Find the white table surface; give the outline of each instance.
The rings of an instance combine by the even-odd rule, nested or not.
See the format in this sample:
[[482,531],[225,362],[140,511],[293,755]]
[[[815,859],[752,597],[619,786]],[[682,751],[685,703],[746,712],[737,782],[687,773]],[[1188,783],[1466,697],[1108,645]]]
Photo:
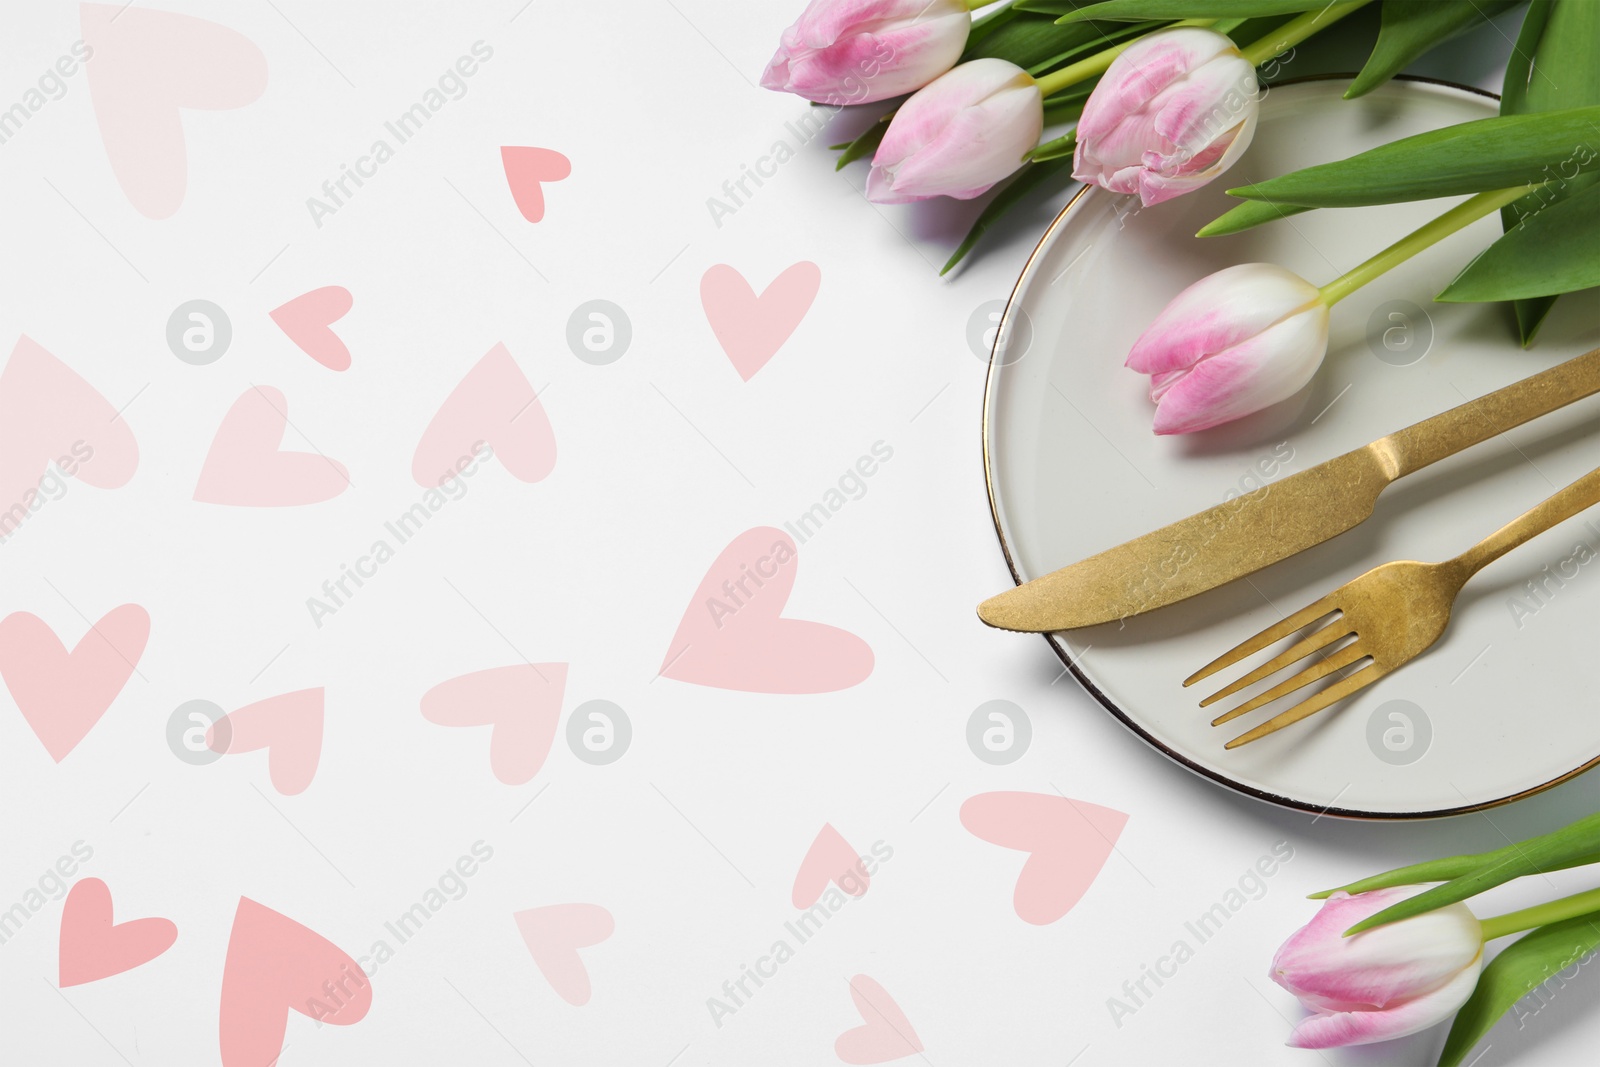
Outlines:
[[[636,0],[617,5],[508,0],[467,5],[164,0],[163,7],[228,25],[260,48],[270,73],[261,98],[235,110],[183,112],[188,187],[170,218],[141,214],[112,175],[82,69],[0,146],[0,189],[8,206],[0,342],[30,336],[118,407],[139,444],[138,472],[117,490],[73,482],[1,546],[0,614],[34,613],[71,648],[112,607],[138,603],[151,617],[150,643],[107,713],[58,765],[0,690],[0,909],[24,907],[0,948],[0,1061],[18,1064],[218,1063],[218,1005],[232,919],[241,896],[267,905],[361,958],[479,840],[494,853],[374,974],[368,1016],[339,1028],[290,1013],[281,1064],[830,1064],[839,1035],[862,1024],[848,983],[864,974],[898,1005],[930,1064],[1431,1064],[1443,1034],[1321,1056],[1282,1047],[1296,1004],[1265,977],[1275,945],[1314,912],[1305,892],[1426,855],[1495,847],[1596,809],[1596,775],[1506,808],[1431,824],[1358,825],[1273,809],[1191,776],[1143,745],[1073,685],[1044,641],[986,630],[972,605],[1009,583],[985,501],[977,427],[984,367],[964,339],[973,312],[1003,297],[1066,190],[1013,215],[967,268],[943,281],[935,273],[976,209],[875,208],[861,197],[864,166],[836,174],[826,145],[860,126],[852,115],[797,149],[806,103],[753,85],[795,4]],[[809,695],[743,693],[658,675],[709,565],[742,532],[796,521],[880,442],[893,453],[800,549],[785,615],[846,630],[872,649],[871,675],[846,689]],[[527,482],[492,460],[320,628],[305,605],[423,495],[410,466],[424,428],[465,373],[501,342],[538,395],[559,449],[550,476]],[[958,816],[968,798],[1002,790],[1064,796],[1127,815],[1100,874],[1065,917],[1036,926],[1012,908],[1022,854],[976,838]],[[321,452],[346,466],[350,483],[334,500],[290,508],[229,507],[190,499],[222,415],[254,386],[277,388],[289,404],[285,450]],[[486,728],[446,728],[423,719],[421,695],[448,678],[524,663],[567,666],[558,729],[538,774],[515,786],[491,774]],[[259,751],[192,766],[168,749],[168,718],[187,700],[226,709],[324,686],[327,724],[314,781],[297,796],[277,792]],[[29,889],[79,841],[93,852],[73,876],[104,879],[120,920],[163,915],[179,930],[172,948],[140,967],[89,984],[57,989],[58,896],[29,908]],[[759,290],[801,261],[821,272],[815,301],[778,352],[745,382],[719,346],[700,303],[701,276],[727,263]],[[1479,1065],[1579,1063],[1600,1037],[1595,973],[1586,968],[1558,996],[1497,1028]],[[599,905],[615,920],[611,937],[580,952],[593,995],[569,1004],[535,966],[512,915],[563,902]],[[305,204],[480,40],[493,49],[465,87],[319,227]],[[10,5],[0,16],[0,105],[16,101],[82,36],[76,4]],[[859,852],[892,853],[804,944],[789,932],[801,860],[826,824]],[[353,358],[340,374],[311,361],[266,316],[286,300],[326,284],[348,288],[354,308],[333,326]],[[169,314],[196,297],[215,302],[232,321],[232,346],[206,367],[180,362],[165,340]],[[571,177],[546,186],[542,221],[519,216],[500,165],[503,145],[550,147],[571,159]],[[631,346],[608,366],[580,361],[566,343],[568,316],[591,299],[611,300],[631,321]],[[986,764],[967,745],[973,710],[998,699],[1024,709],[1032,741],[1015,763]],[[632,736],[620,760],[594,765],[567,742],[569,720],[592,699],[622,707]],[[1415,69],[1493,88],[1514,18],[1477,32],[1460,54]],[[1294,854],[1203,944],[1188,929],[1273,848]],[[732,213],[716,219],[707,202],[783,140],[794,153]],[[794,952],[735,1006],[723,990],[782,941]],[[1491,911],[1588,884],[1570,872],[1494,895]],[[1123,989],[1184,940],[1193,956],[1135,1003]],[[1303,72],[1352,67],[1348,51],[1305,48]]]

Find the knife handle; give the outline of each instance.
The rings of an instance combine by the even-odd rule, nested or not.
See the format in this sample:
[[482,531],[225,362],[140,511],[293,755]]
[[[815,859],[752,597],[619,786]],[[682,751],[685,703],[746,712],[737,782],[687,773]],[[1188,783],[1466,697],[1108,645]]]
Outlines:
[[1600,391],[1600,347],[1550,369],[1456,407],[1376,441],[1371,447],[1382,457],[1392,480],[1405,476],[1478,443]]

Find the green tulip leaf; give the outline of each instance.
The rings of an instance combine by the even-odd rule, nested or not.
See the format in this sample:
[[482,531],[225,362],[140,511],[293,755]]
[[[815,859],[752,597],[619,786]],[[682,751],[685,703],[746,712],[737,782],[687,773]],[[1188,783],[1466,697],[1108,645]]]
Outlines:
[[1197,237],[1209,237],[1230,235],[1264,223],[1309,211],[1314,209],[1306,206],[1277,203],[1272,201],[1248,201],[1221,215],[1196,233]]
[[1045,161],[1026,164],[1018,174],[994,197],[978,216],[965,238],[940,271],[941,277],[953,269],[971,250],[987,230],[1002,216],[1018,204],[1029,194],[1051,179],[1064,173],[1070,179],[1071,151],[1063,156]]
[[1470,871],[1382,910],[1356,924],[1344,933],[1349,935],[1459,902],[1516,878],[1570,866],[1575,859],[1600,853],[1600,812],[1579,820],[1559,830],[1481,856],[1486,862]]
[[834,150],[838,150],[842,153],[836,162],[836,170],[841,170],[852,161],[872,155],[880,144],[894,115],[892,111],[872,124],[851,142],[830,146]]
[[1147,19],[1178,20],[1201,18],[1250,18],[1273,15],[1292,14],[1329,7],[1329,0],[1105,0],[1099,3],[1084,3],[1079,0],[1028,0],[1030,11],[1060,11],[1063,24],[1088,19],[1119,21]]
[[1474,259],[1436,299],[1445,302],[1484,302],[1554,296],[1600,285],[1600,185],[1591,184],[1581,192],[1556,201],[1530,215]]
[[[1352,895],[1378,889],[1434,882],[1443,882],[1472,872],[1515,853],[1519,845],[1510,845],[1503,848],[1484,853],[1453,856],[1405,866],[1338,887],[1309,894],[1309,899],[1326,899],[1336,892],[1345,892]],[[1579,856],[1545,868],[1546,871],[1562,870],[1600,862],[1600,852]]]
[[1457,1067],[1504,1013],[1535,988],[1553,982],[1566,983],[1560,973],[1581,963],[1600,943],[1600,915],[1587,915],[1541,927],[1524,936],[1503,950],[1485,967],[1470,998],[1457,1013],[1440,1056],[1439,1067]]
[[1387,81],[1423,54],[1452,36],[1471,29],[1518,4],[1524,0],[1385,0],[1381,8],[1381,22],[1378,38],[1364,67],[1344,95],[1347,100],[1359,97]]
[[974,40],[971,36],[958,62],[964,63],[978,58],[1000,58],[1037,74],[1080,52],[1099,49],[1106,43],[1154,28],[1162,23],[1083,22],[1060,26],[1051,17],[1019,14]]
[[1229,194],[1251,200],[1270,200],[1313,207],[1353,207],[1463,195],[1550,180],[1563,164],[1579,158],[1586,173],[1600,172],[1600,159],[1592,148],[1600,122],[1600,105],[1533,114],[1502,116],[1466,122],[1397,140],[1340,161],[1313,166],[1256,184],[1229,190]]
[[[1595,62],[1594,42],[1600,41],[1600,3],[1556,3],[1552,0],[1533,0],[1509,59],[1502,92],[1501,114],[1518,114],[1600,104],[1600,65]],[[1501,211],[1503,228],[1508,232],[1545,200],[1573,195],[1596,179],[1596,173],[1548,187],[1510,205]],[[1554,294],[1515,300],[1514,310],[1522,345],[1529,346],[1558,297]]]

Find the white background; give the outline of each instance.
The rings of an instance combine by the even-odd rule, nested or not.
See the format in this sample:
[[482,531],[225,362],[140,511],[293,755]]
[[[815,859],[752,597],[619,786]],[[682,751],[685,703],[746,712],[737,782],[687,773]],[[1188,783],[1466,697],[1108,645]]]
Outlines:
[[[159,914],[178,924],[177,943],[149,964],[90,985],[56,989],[57,900],[0,947],[5,1014],[0,1061],[19,1064],[215,1063],[221,968],[239,896],[266,903],[358,955],[480,838],[495,849],[468,889],[377,972],[372,1012],[354,1027],[323,1027],[291,1014],[283,1063],[827,1064],[857,1016],[846,982],[866,973],[893,995],[934,1064],[1431,1063],[1443,1034],[1323,1056],[1281,1047],[1297,1006],[1264,976],[1274,947],[1314,911],[1304,893],[1421,856],[1495,847],[1595,810],[1600,781],[1592,776],[1505,809],[1428,825],[1357,825],[1272,809],[1194,778],[1142,745],[1073,685],[1043,641],[986,630],[971,609],[1009,582],[986,509],[977,428],[984,368],[964,340],[973,309],[1004,295],[1065,191],[1016,215],[961,274],[935,277],[974,210],[877,209],[861,198],[862,166],[837,174],[823,144],[853,135],[863,119],[842,117],[718,227],[705,203],[807,112],[807,104],[753,86],[797,4],[706,2],[408,4],[166,1],[166,8],[220,21],[260,46],[271,73],[262,98],[238,111],[185,112],[189,191],[169,220],[139,215],[110,173],[82,72],[0,150],[0,191],[7,207],[0,345],[28,334],[122,407],[141,448],[137,476],[117,491],[75,484],[0,548],[0,609],[40,615],[69,647],[116,604],[140,603],[154,622],[139,670],[100,722],[59,766],[0,694],[0,907],[9,907],[78,839],[95,851],[81,872],[110,884],[119,919]],[[848,629],[873,647],[876,669],[859,687],[817,696],[747,695],[656,677],[678,622],[709,563],[741,531],[797,517],[880,439],[895,455],[802,551],[788,615]],[[420,495],[409,465],[421,432],[457,381],[500,341],[540,393],[560,448],[552,476],[526,485],[493,463],[333,619],[315,629],[304,601]],[[506,787],[489,775],[485,731],[443,729],[420,717],[420,695],[441,680],[523,660],[569,663],[563,712],[600,697],[624,707],[635,731],[629,752],[609,767],[582,763],[559,736],[534,781]],[[1114,854],[1076,909],[1044,928],[1022,922],[1010,904],[1022,856],[969,835],[956,816],[963,799],[996,789],[1062,794],[1129,814]],[[283,390],[294,427],[283,444],[344,462],[354,484],[334,501],[298,508],[238,509],[193,502],[193,485],[222,414],[253,383]],[[314,785],[293,798],[272,791],[261,753],[194,768],[173,757],[164,735],[173,708],[197,697],[229,709],[311,685],[327,687],[327,732]],[[894,850],[870,886],[733,1016],[715,1025],[705,1003],[783,933],[799,862],[825,822],[863,852],[879,840]],[[747,383],[733,371],[700,309],[699,277],[717,262],[735,266],[757,290],[798,260],[821,267],[820,294],[789,342]],[[319,230],[304,203],[479,39],[495,52],[455,100]],[[616,919],[613,937],[582,952],[595,992],[582,1008],[560,1000],[532,963],[511,914],[568,900],[602,904]],[[1535,1017],[1501,1026],[1479,1063],[1566,1064],[1593,1050],[1600,980],[1588,969]],[[1296,856],[1147,1003],[1117,1025],[1106,1003],[1281,840]],[[0,15],[0,102],[16,100],[80,35],[75,4],[32,2]],[[341,375],[308,360],[265,315],[302,291],[345,285],[356,304],[336,326],[354,361]],[[536,226],[517,214],[500,167],[500,145],[542,145],[573,161]],[[207,368],[177,361],[163,336],[171,309],[196,296],[217,302],[233,320],[233,347]],[[564,341],[569,313],[594,297],[615,301],[632,320],[632,347],[609,367],[581,363]],[[974,707],[1013,700],[1032,720],[1031,749],[1009,767],[979,762],[964,737]],[[1480,31],[1444,72],[1492,88],[1514,22]],[[1585,887],[1570,873],[1525,889],[1527,900]]]

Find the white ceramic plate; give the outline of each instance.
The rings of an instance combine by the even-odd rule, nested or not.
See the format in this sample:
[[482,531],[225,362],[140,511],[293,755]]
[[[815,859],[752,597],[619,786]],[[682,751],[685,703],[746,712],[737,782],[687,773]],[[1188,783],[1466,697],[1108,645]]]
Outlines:
[[[1499,233],[1498,217],[1482,220],[1344,301],[1334,311],[1330,354],[1311,387],[1273,410],[1197,436],[1158,438],[1151,432],[1146,380],[1121,366],[1133,339],[1173,295],[1205,274],[1242,261],[1275,261],[1322,285],[1451,205],[1453,200],[1304,214],[1231,237],[1199,240],[1190,235],[1233,203],[1223,189],[1343,157],[1410,134],[1495,114],[1495,100],[1471,89],[1415,80],[1397,81],[1355,102],[1339,98],[1347,79],[1281,85],[1267,94],[1255,140],[1241,165],[1201,192],[1141,211],[1135,199],[1085,189],[1057,217],[1020,276],[999,335],[1009,347],[992,358],[985,405],[985,465],[997,531],[1015,578],[1022,582],[1326,459],[1564,360],[1600,343],[1600,301],[1593,292],[1563,298],[1531,350],[1521,350],[1503,307],[1431,303],[1467,258]],[[1600,507],[1551,531],[1492,565],[1467,586],[1446,637],[1422,658],[1332,710],[1231,753],[1224,741],[1287,705],[1285,701],[1216,729],[1182,679],[1225,650],[1375,565],[1393,559],[1443,560],[1600,464],[1600,398],[1589,398],[1391,485],[1367,524],[1243,581],[1136,619],[1047,638],[1081,683],[1135,733],[1190,769],[1263,800],[1334,815],[1385,818],[1438,816],[1505,802],[1559,783],[1600,761]]]

